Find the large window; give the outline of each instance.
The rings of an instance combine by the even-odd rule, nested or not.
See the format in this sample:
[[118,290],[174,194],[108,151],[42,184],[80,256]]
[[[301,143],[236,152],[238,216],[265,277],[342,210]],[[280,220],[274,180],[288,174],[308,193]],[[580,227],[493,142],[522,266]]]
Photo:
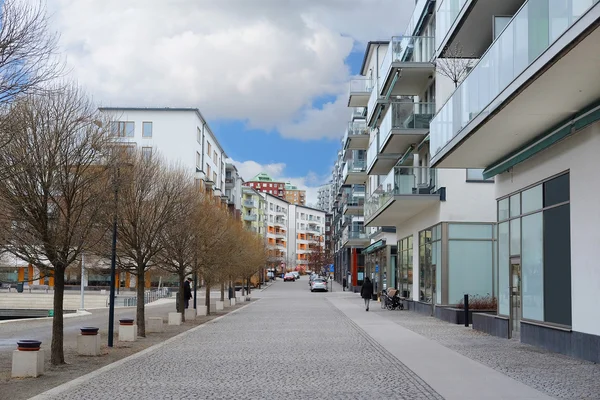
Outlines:
[[110,122],[111,132],[112,136],[123,137],[134,137],[135,129],[135,123],[128,121],[116,121]]
[[152,122],[143,122],[142,125],[142,137],[146,138],[150,138],[152,137],[152,133],[153,127]]
[[569,172],[512,195],[498,201],[498,270],[499,314],[509,315],[510,305],[509,300],[510,286],[510,264],[521,263],[521,290],[522,306],[520,318],[567,326],[571,326],[571,285]]
[[403,297],[411,298],[411,294],[413,281],[413,237],[412,235],[398,241],[398,268],[397,270],[399,275],[397,279],[399,283],[399,289]]
[[441,287],[441,272],[442,267],[441,262],[441,224],[419,232],[419,300],[428,303],[441,301],[440,294],[436,288]]

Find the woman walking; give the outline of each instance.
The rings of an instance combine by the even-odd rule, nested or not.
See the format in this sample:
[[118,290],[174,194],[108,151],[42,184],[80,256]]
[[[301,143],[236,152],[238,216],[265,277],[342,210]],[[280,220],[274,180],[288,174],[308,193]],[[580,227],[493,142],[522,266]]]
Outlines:
[[365,303],[366,311],[369,311],[369,306],[373,293],[373,285],[368,277],[366,277],[364,282],[361,288],[361,296],[364,300]]

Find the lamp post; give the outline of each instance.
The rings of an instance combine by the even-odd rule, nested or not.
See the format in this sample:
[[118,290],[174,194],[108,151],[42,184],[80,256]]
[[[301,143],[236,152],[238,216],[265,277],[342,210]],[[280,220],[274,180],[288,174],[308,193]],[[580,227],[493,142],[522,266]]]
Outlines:
[[108,347],[113,347],[114,325],[115,289],[116,271],[116,255],[117,233],[117,218],[118,196],[118,181],[120,173],[119,167],[117,167],[114,182],[114,196],[115,208],[113,217],[112,238],[111,266],[110,285],[109,317],[108,336]]

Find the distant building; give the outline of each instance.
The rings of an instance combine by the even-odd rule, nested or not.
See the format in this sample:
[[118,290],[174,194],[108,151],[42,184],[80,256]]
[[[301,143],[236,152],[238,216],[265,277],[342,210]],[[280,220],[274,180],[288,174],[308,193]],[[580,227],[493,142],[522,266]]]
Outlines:
[[262,172],[257,175],[248,181],[243,184],[260,192],[269,194],[284,200],[286,199],[285,192],[285,182],[277,182],[272,179],[267,173]]
[[318,188],[318,192],[317,203],[316,208],[326,211],[328,213],[332,213],[333,208],[334,194],[334,186],[332,180],[330,182]]
[[306,205],[306,191],[300,189],[296,186],[291,184],[290,182],[286,182],[284,188],[285,186],[285,199],[290,203],[296,205]]

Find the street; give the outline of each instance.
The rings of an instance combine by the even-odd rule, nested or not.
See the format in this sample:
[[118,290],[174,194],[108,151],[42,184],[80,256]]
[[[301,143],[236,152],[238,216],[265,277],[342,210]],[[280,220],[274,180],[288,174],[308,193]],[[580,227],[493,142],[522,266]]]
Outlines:
[[[500,373],[474,362],[465,364],[463,357],[446,349],[442,359],[426,359],[416,364],[409,352],[406,359],[416,367],[411,368],[396,355],[399,347],[390,342],[404,329],[374,312],[366,313],[355,293],[343,292],[337,284],[333,293],[311,293],[305,278],[295,282],[277,282],[262,292],[255,291],[252,296],[259,299],[228,315],[191,330],[167,342],[40,395],[33,399],[89,399],[174,398],[190,399],[207,398],[282,399],[345,399],[388,398],[403,399],[482,398],[465,396],[462,390],[464,384],[455,378],[462,377],[469,383],[469,373],[476,379],[483,379],[490,399],[520,393],[532,399],[545,399],[549,397]],[[437,369],[457,364],[459,371],[448,371],[447,380],[442,381],[424,370],[418,374],[413,371],[423,365],[437,375]],[[414,334],[424,341],[411,350],[422,350],[422,344],[431,345],[424,337]],[[383,339],[375,339],[372,330],[382,331]],[[474,396],[480,396],[479,388],[475,387]],[[440,351],[432,345],[431,351]],[[371,307],[380,307],[376,302]]]

